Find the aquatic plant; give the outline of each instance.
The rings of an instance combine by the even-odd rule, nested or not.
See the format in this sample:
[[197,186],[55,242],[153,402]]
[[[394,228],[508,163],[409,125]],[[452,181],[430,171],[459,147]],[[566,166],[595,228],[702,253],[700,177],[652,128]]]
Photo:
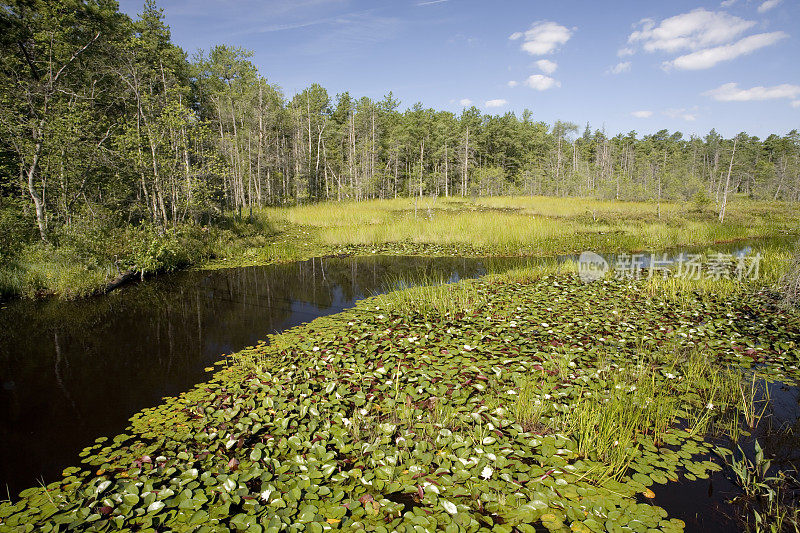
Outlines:
[[719,447],[715,451],[724,461],[733,480],[744,491],[743,505],[747,514],[745,524],[749,531],[778,533],[786,531],[800,531],[800,513],[795,496],[800,485],[796,479],[784,471],[780,471],[773,475],[768,475],[773,463],[765,456],[764,451],[757,440],[754,440],[754,459],[750,459],[742,448],[737,444],[738,454],[726,448]]
[[724,412],[737,410],[741,372],[721,372],[756,366],[766,379],[795,380],[799,355],[793,336],[800,323],[796,312],[777,311],[766,293],[746,299],[703,298],[688,292],[693,305],[675,306],[669,299],[647,294],[641,282],[608,279],[585,285],[570,272],[529,277],[518,273],[452,285],[483,303],[475,307],[390,307],[379,297],[368,299],[354,309],[297,327],[229,357],[212,380],[135,416],[125,434],[101,440],[83,452],[83,465],[65,470],[63,479],[22,493],[18,501],[0,504],[0,530],[75,528],[89,530],[223,528],[254,531],[356,529],[383,531],[445,530],[550,531],[641,530],[681,531],[683,524],[658,507],[636,501],[668,489],[671,480],[704,478],[721,466],[707,458],[711,448],[703,435]]

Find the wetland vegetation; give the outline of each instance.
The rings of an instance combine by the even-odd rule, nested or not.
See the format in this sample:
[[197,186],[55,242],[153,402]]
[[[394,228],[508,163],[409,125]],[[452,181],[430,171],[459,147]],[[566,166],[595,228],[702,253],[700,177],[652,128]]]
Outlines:
[[[0,348],[3,402],[0,471],[15,481],[0,505],[0,532],[55,531],[430,531],[557,532],[800,531],[800,309],[800,254],[789,245],[800,233],[800,134],[688,136],[666,130],[644,135],[538,120],[530,110],[496,116],[466,105],[460,115],[415,104],[403,110],[391,92],[381,100],[335,95],[316,83],[290,97],[259,73],[248,51],[220,44],[189,58],[172,40],[162,10],[151,0],[134,20],[108,0],[9,1],[0,10]],[[693,253],[704,262],[725,254],[731,262],[686,278],[674,270],[627,277],[611,274],[588,283],[574,262],[578,253]],[[740,280],[733,267],[749,253],[759,255],[756,274]],[[111,295],[83,299],[153,275],[159,277]]]
[[[791,497],[796,488],[786,464],[781,474],[767,473],[763,450],[754,457],[732,453],[741,436],[756,432],[773,409],[762,396],[768,382],[795,387],[798,374],[798,311],[783,307],[768,287],[716,294],[709,280],[680,290],[680,301],[644,289],[648,281],[604,280],[585,284],[565,265],[524,268],[432,289],[410,288],[361,301],[356,308],[291,329],[230,356],[211,380],[134,416],[126,432],[86,448],[82,466],[66,469],[62,480],[22,492],[19,499],[0,506],[3,529],[91,529],[318,531],[333,529],[380,531],[444,530],[549,531],[681,531],[685,523],[658,506],[659,498],[680,480],[703,479],[723,468],[713,451],[727,458],[732,476],[739,476],[752,511],[737,526],[767,531],[771,524],[798,525]],[[791,449],[797,450],[796,434],[782,432]]]
[[466,106],[460,114],[412,105],[404,109],[391,93],[381,100],[341,93],[334,96],[317,83],[289,96],[257,70],[247,50],[221,44],[189,57],[173,40],[162,10],[151,0],[133,20],[109,0],[63,0],[55,4],[12,0],[0,12],[0,216],[0,297],[51,295],[72,298],[103,292],[125,280],[192,265],[259,264],[343,253],[506,254],[557,254],[590,248],[605,250],[661,249],[678,244],[696,244],[767,235],[798,227],[794,211],[800,196],[800,136],[796,130],[759,139],[743,132],[727,139],[712,129],[704,137],[663,130],[645,136],[633,131],[612,135],[601,129],[559,121],[548,125],[529,111],[496,115]]

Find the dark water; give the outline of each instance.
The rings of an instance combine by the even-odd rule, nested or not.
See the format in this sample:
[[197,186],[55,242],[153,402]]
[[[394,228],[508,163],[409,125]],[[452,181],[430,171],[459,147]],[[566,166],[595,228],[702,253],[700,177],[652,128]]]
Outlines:
[[[740,517],[743,510],[741,504],[733,501],[743,493],[731,479],[729,469],[723,467],[722,471],[712,473],[708,479],[691,481],[683,479],[679,482],[652,486],[656,496],[653,500],[639,500],[657,505],[668,511],[670,517],[685,520],[687,532],[725,533],[745,530]],[[772,460],[772,466],[766,475],[773,476],[782,471],[797,476],[800,465],[800,388],[773,381],[768,387],[769,406],[751,436],[743,437],[736,443],[721,439],[716,444],[732,450],[741,458],[740,447],[750,461],[755,461],[754,444],[757,440],[764,450],[764,456]],[[757,398],[758,405],[762,406],[767,397],[762,389]],[[723,464],[718,456],[713,453],[704,458]],[[787,490],[797,490],[794,486]]]
[[157,405],[163,397],[186,391],[209,376],[204,370],[225,355],[259,342],[264,336],[352,306],[357,300],[382,291],[400,277],[445,279],[451,281],[485,274],[487,266],[498,270],[520,264],[522,259],[491,259],[370,257],[341,259],[318,259],[283,265],[178,273],[119,290],[104,297],[72,302],[54,300],[9,302],[0,311],[0,498],[37,484],[57,480],[63,468],[77,463],[77,453],[99,436],[112,436],[123,431],[130,416],[145,407]]
[[[327,258],[282,265],[177,273],[125,288],[105,296],[81,301],[14,301],[0,306],[0,499],[28,487],[57,480],[65,467],[77,464],[77,453],[99,436],[112,436],[124,430],[131,415],[194,386],[208,377],[206,369],[227,354],[254,344],[273,333],[352,306],[358,299],[387,290],[400,279],[433,279],[453,281],[528,264],[531,258],[436,258],[382,256],[361,258]],[[734,531],[736,523],[723,517],[735,511],[726,501],[740,492],[719,472],[710,479],[664,486],[653,502],[687,523],[687,531]],[[795,436],[800,435],[797,388],[773,391],[772,398],[777,407],[774,427],[794,424]],[[717,251],[738,254],[755,251],[767,245],[790,246],[794,239],[784,238],[714,246]],[[787,443],[760,433],[759,440],[771,454],[797,454],[800,447],[796,437]],[[615,257],[605,256],[613,266]]]

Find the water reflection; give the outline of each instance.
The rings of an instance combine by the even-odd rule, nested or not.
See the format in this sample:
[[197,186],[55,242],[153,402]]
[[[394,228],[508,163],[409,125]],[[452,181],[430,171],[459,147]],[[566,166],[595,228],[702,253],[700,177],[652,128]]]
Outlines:
[[[128,418],[141,409],[158,404],[162,397],[175,395],[206,379],[205,369],[227,354],[259,342],[264,336],[345,309],[364,296],[381,292],[398,279],[442,279],[452,281],[530,263],[530,258],[367,257],[339,259],[318,259],[283,265],[181,273],[163,277],[98,298],[81,301],[14,301],[0,310],[0,491],[6,485],[11,495],[42,480],[47,483],[58,478],[62,469],[76,463],[78,452],[98,437],[116,435],[126,427]],[[788,239],[726,245],[715,249],[734,254],[745,246],[788,245]],[[578,258],[566,255],[559,260]]]
[[[46,301],[18,301],[9,303],[0,313],[0,485],[7,485],[11,495],[42,480],[46,483],[56,479],[63,468],[76,463],[77,452],[98,437],[122,432],[129,417],[144,407],[156,405],[162,397],[178,394],[206,378],[204,370],[223,355],[253,344],[269,334],[351,306],[356,300],[379,291],[399,277],[459,279],[484,274],[486,265],[482,259],[373,257],[357,259],[317,259],[293,264],[176,274],[122,290],[105,297],[76,302]],[[519,264],[519,259],[492,260],[492,269]]]

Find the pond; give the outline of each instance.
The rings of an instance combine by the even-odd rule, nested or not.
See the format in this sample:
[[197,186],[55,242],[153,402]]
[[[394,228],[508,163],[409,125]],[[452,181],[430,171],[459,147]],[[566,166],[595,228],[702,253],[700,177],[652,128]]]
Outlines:
[[[165,276],[97,298],[69,302],[54,300],[9,302],[0,312],[0,379],[0,488],[13,495],[43,479],[46,484],[58,478],[64,467],[75,464],[78,452],[99,436],[113,436],[126,428],[129,417],[143,408],[158,404],[162,397],[175,395],[206,379],[206,369],[225,355],[254,344],[268,335],[350,307],[359,299],[382,291],[399,277],[447,279],[451,281],[485,274],[488,261],[474,258],[367,257],[317,259],[290,264],[207,271],[190,271]],[[492,268],[501,269],[523,263],[522,259],[491,259]]]
[[[63,468],[77,463],[77,453],[96,438],[121,433],[134,413],[179,393],[206,379],[210,367],[227,355],[259,341],[268,335],[353,306],[358,299],[385,291],[400,279],[435,279],[455,281],[528,264],[531,258],[440,258],[374,256],[357,258],[326,258],[281,265],[177,273],[125,288],[104,297],[72,302],[54,300],[10,302],[0,310],[0,444],[0,481],[11,498],[23,488],[58,479]],[[720,474],[711,479],[660,494],[655,503],[686,520],[689,529],[706,530],[713,522],[693,518],[700,496],[707,494],[707,510],[724,506],[724,489],[730,488]],[[772,398],[790,398],[786,423],[796,422],[797,388],[790,389],[783,395],[776,389]],[[765,240],[714,247],[728,253],[744,253],[769,243]]]

